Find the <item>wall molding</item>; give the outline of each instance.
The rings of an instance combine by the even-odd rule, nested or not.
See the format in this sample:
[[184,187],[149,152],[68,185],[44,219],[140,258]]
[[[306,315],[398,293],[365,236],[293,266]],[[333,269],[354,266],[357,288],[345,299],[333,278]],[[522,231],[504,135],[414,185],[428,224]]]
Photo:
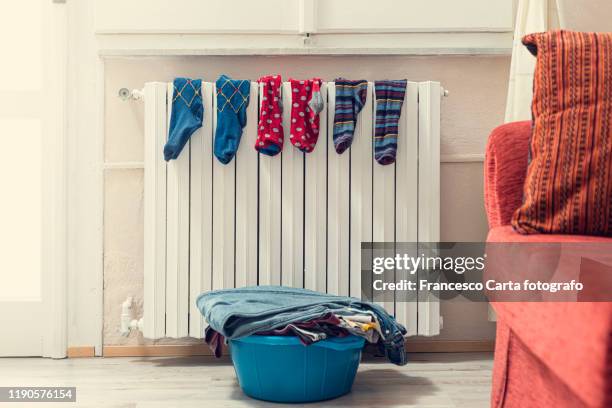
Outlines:
[[[136,345],[132,346],[120,345],[108,345],[103,347],[103,357],[174,357],[197,356],[212,356],[212,352],[206,344],[198,344],[194,345]],[[490,352],[494,351],[495,345],[495,340],[409,340],[405,342],[409,353],[453,353],[476,352]],[[87,357],[78,355],[76,356],[71,355],[71,349],[86,349],[83,347],[69,348],[68,353],[68,357]],[[224,345],[224,352],[227,353],[227,349]]]
[[[482,153],[477,153],[475,154],[455,154],[441,155],[440,159],[441,163],[480,163],[484,162],[485,155]],[[104,170],[115,170],[138,169],[144,169],[144,162],[138,161],[127,161],[123,162],[104,162]]]
[[333,29],[324,29],[313,28],[312,22],[305,21],[304,28],[292,29],[275,29],[273,30],[265,29],[177,29],[98,29],[93,33],[100,36],[159,35],[157,34],[170,35],[299,35],[308,34],[312,35],[341,34],[402,34],[425,33],[459,34],[462,33],[513,33],[513,27],[447,27],[425,28],[406,28],[400,27],[382,28],[360,29],[347,28]]
[[445,32],[441,31],[431,32],[422,31],[406,32],[374,32],[362,33],[346,31],[348,32],[322,33],[309,35],[294,33],[252,33],[248,34],[204,33],[177,34],[163,33],[97,34],[99,56],[103,57],[120,56],[172,56],[273,55],[403,55],[412,56],[445,55],[512,55],[512,32],[468,31]]

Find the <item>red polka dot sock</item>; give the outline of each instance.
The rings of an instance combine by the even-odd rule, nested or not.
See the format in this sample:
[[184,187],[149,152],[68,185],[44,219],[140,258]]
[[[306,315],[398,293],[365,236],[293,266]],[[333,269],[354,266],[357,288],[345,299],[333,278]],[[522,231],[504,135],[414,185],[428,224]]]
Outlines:
[[319,113],[323,107],[323,102],[320,93],[320,86],[322,82],[320,78],[314,78],[309,80],[300,80],[290,79],[292,103],[291,116],[290,141],[295,146],[303,152],[308,153],[313,151],[318,139],[319,131]]
[[258,127],[258,136],[256,140],[255,148],[259,153],[274,156],[282,150],[284,134],[282,125],[281,92],[282,79],[280,75],[265,76],[259,79],[259,83],[263,84],[263,88],[261,96],[260,113],[260,117]]

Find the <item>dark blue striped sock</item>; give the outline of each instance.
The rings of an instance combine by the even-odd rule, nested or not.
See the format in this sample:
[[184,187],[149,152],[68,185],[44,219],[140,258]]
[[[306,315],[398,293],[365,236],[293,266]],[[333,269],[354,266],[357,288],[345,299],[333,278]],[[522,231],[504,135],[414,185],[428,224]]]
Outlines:
[[395,162],[397,147],[398,131],[402,105],[404,100],[407,80],[383,80],[375,82],[376,106],[375,131],[374,138],[374,153],[376,161],[382,165],[387,165]]
[[356,120],[359,113],[364,106],[367,94],[367,81],[363,80],[350,80],[339,78],[335,80],[336,94],[333,139],[335,149],[338,154],[342,154],[351,145],[354,135]]

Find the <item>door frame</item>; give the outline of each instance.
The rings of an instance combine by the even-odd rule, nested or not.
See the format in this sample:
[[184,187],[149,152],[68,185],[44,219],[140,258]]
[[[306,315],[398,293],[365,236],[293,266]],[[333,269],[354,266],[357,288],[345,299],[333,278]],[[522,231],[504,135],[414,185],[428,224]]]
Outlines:
[[45,59],[44,78],[47,88],[48,101],[45,119],[48,131],[43,139],[43,216],[42,259],[42,294],[44,309],[44,326],[42,340],[43,357],[64,358],[67,353],[67,228],[67,153],[66,143],[67,121],[66,111],[67,103],[67,59],[68,55],[67,18],[66,8],[62,2],[55,0],[41,0],[43,3],[45,43]]
[[[55,295],[66,302],[67,318],[63,334],[67,333],[67,347],[93,347],[95,356],[102,356],[103,327],[104,219],[104,175],[105,67],[95,31],[95,0],[44,0],[63,4],[56,4],[66,14],[60,17],[67,29],[64,53],[68,56],[63,60],[66,64],[63,90],[66,94],[66,113],[67,123],[62,144],[64,148],[66,184],[63,194],[66,198],[64,243],[66,256],[64,270],[68,274],[60,279],[66,283],[63,290],[58,288]],[[61,322],[56,322],[57,327],[61,327]]]

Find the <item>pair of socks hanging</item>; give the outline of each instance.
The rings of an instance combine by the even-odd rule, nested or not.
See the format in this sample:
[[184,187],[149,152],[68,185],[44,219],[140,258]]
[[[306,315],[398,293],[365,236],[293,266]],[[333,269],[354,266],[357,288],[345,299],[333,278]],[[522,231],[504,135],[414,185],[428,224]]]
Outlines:
[[[291,99],[291,113],[290,140],[292,144],[303,152],[308,153],[313,151],[318,140],[320,119],[319,114],[324,106],[320,88],[323,80],[317,78],[306,80],[300,80],[290,79]],[[260,78],[259,82],[263,85],[258,134],[255,147],[258,152],[271,156],[278,154],[283,149],[284,133],[282,125],[282,106],[281,91],[282,79],[280,75],[273,75]]]
[[[222,74],[216,82],[217,98],[217,123],[214,144],[214,154],[221,163],[226,164],[230,162],[235,155],[238,149],[243,129],[247,120],[246,110],[250,99],[250,80],[234,80]],[[164,148],[164,154],[165,160],[176,159],[194,132],[202,126],[203,114],[201,80],[195,80],[187,78],[175,78],[174,83],[174,91],[168,140]]]
[[[247,118],[246,113],[250,98],[250,82],[246,80],[234,80],[223,74],[217,81],[217,128],[215,133],[214,154],[224,164],[229,163],[236,154]],[[175,78],[174,91],[168,140],[164,150],[165,160],[176,159],[193,133],[202,126],[203,108],[202,102],[201,79]],[[382,165],[394,163],[396,155],[399,120],[406,89],[406,80],[375,81],[376,111],[374,143],[375,159]],[[315,147],[319,133],[319,114],[323,107],[323,101],[320,90],[321,79],[316,78],[309,80],[290,80],[292,95],[291,126],[291,143],[303,152],[311,152]],[[281,152],[284,138],[282,124],[281,75],[263,77],[258,81],[263,84],[263,91],[257,140],[255,148],[261,153],[272,156]],[[357,117],[365,102],[368,84],[365,80],[351,81],[340,78],[336,80],[336,99],[333,140],[337,153],[342,154],[352,143]]]
[[[397,141],[400,115],[405,95],[407,80],[383,80],[375,82],[376,107],[374,141],[374,156],[377,162],[383,165],[391,164],[395,162],[397,147]],[[336,99],[333,140],[336,151],[340,155],[349,148],[353,141],[357,117],[365,104],[367,92],[367,81],[363,80],[352,81],[340,78],[335,80],[336,86]]]

